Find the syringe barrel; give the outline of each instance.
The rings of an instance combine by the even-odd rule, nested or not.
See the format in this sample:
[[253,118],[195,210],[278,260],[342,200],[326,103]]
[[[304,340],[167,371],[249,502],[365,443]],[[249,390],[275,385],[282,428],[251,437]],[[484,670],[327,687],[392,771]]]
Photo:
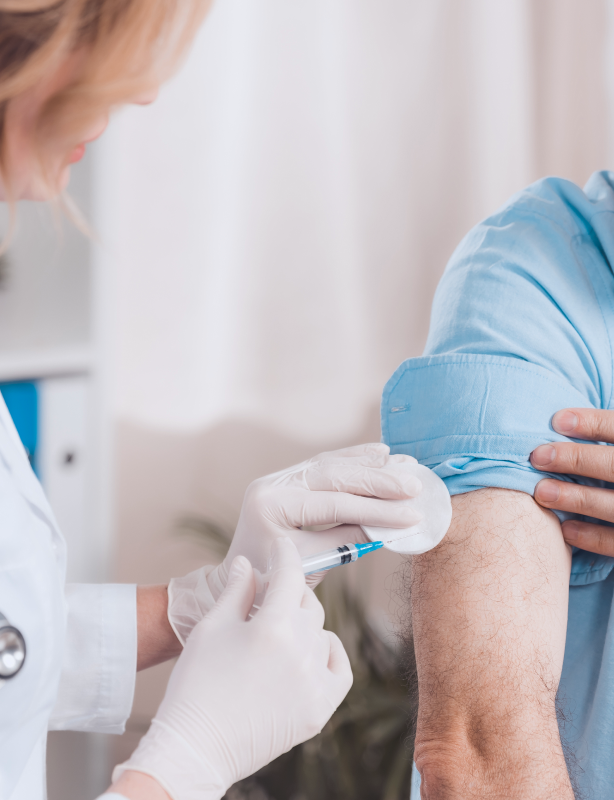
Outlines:
[[337,548],[307,557],[302,559],[303,571],[305,575],[308,575],[319,572],[348,563],[358,560],[359,554],[357,548],[352,544],[347,544]]

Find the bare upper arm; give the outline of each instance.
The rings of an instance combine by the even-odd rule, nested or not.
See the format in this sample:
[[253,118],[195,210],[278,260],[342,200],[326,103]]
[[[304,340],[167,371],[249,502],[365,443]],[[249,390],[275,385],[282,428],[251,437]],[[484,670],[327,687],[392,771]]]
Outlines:
[[[500,489],[488,489],[453,497],[454,518],[448,536],[435,550],[413,559],[411,573],[412,618],[419,683],[419,708],[415,758],[423,779],[423,798],[432,796],[426,793],[429,780],[433,797],[453,797],[440,787],[456,775],[461,782],[486,780],[503,781],[498,789],[493,785],[470,795],[475,797],[514,796],[525,770],[547,782],[540,790],[534,776],[531,790],[523,786],[518,797],[573,797],[566,772],[556,720],[555,698],[562,667],[566,630],[570,552],[564,542],[557,516],[539,507],[529,495]],[[548,785],[553,786],[553,794],[545,794]]]

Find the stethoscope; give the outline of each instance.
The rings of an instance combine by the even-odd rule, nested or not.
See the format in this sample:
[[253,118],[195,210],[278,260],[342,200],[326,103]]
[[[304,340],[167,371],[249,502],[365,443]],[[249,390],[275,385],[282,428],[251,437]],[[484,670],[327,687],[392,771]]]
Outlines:
[[3,614],[0,612],[0,687],[4,681],[14,678],[24,665],[26,656],[26,647],[24,638],[19,629],[11,625]]

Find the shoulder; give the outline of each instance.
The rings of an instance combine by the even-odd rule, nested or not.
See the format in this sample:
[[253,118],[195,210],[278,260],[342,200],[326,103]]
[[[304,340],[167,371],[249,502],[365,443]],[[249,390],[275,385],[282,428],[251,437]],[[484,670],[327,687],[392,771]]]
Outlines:
[[[603,214],[614,214],[614,172],[603,171],[593,174],[584,189],[565,179],[550,176],[540,180],[512,196],[500,209],[477,225],[463,240],[452,257],[452,263],[483,247],[486,242],[491,243],[504,252],[511,246],[514,252],[529,253],[548,244],[560,247],[563,243],[576,237],[585,235],[593,238],[596,244],[609,244],[613,234],[600,225]],[[525,235],[520,241],[515,238],[521,232]]]
[[541,180],[511,198],[501,209],[475,227],[460,244],[450,260],[436,294],[429,337],[425,354],[464,353],[512,357],[543,367],[576,386],[595,406],[608,407],[612,394],[610,333],[614,328],[614,282],[609,255],[614,252],[614,173],[596,173],[584,189],[558,177]]
[[614,172],[602,171],[593,174],[584,188],[566,179],[551,176],[539,180],[514,195],[494,214],[482,223],[496,225],[497,221],[506,222],[515,218],[522,219],[532,218],[534,227],[551,223],[559,227],[561,231],[573,236],[580,232],[586,232],[591,226],[593,217],[603,211],[614,212]]

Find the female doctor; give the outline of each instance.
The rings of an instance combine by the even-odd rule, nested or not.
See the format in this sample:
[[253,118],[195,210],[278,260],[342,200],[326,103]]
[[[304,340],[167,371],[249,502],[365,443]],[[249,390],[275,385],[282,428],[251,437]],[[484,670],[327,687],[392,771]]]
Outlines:
[[[361,538],[359,523],[402,528],[418,521],[412,511],[383,501],[414,496],[420,487],[413,477],[399,478],[387,465],[406,456],[389,456],[385,445],[367,445],[322,455],[288,470],[255,482],[248,489],[229,555],[220,567],[205,567],[166,586],[64,586],[65,544],[42,490],[33,473],[3,402],[0,408],[0,799],[37,800],[44,798],[45,741],[48,729],[121,732],[131,707],[135,671],[179,655],[164,698],[151,727],[128,762],[116,767],[107,798],[134,800],[218,800],[232,784],[320,730],[349,690],[352,678],[346,654],[336,636],[323,630],[323,610],[302,576],[299,556]],[[0,198],[12,206],[19,199],[46,200],[60,196],[69,181],[69,166],[83,156],[86,144],[103,133],[111,109],[125,102],[150,103],[191,40],[207,9],[209,0],[0,0]],[[260,611],[249,621],[255,594],[254,566],[262,569],[273,551],[273,575]],[[300,528],[343,522],[341,526],[314,535]]]

